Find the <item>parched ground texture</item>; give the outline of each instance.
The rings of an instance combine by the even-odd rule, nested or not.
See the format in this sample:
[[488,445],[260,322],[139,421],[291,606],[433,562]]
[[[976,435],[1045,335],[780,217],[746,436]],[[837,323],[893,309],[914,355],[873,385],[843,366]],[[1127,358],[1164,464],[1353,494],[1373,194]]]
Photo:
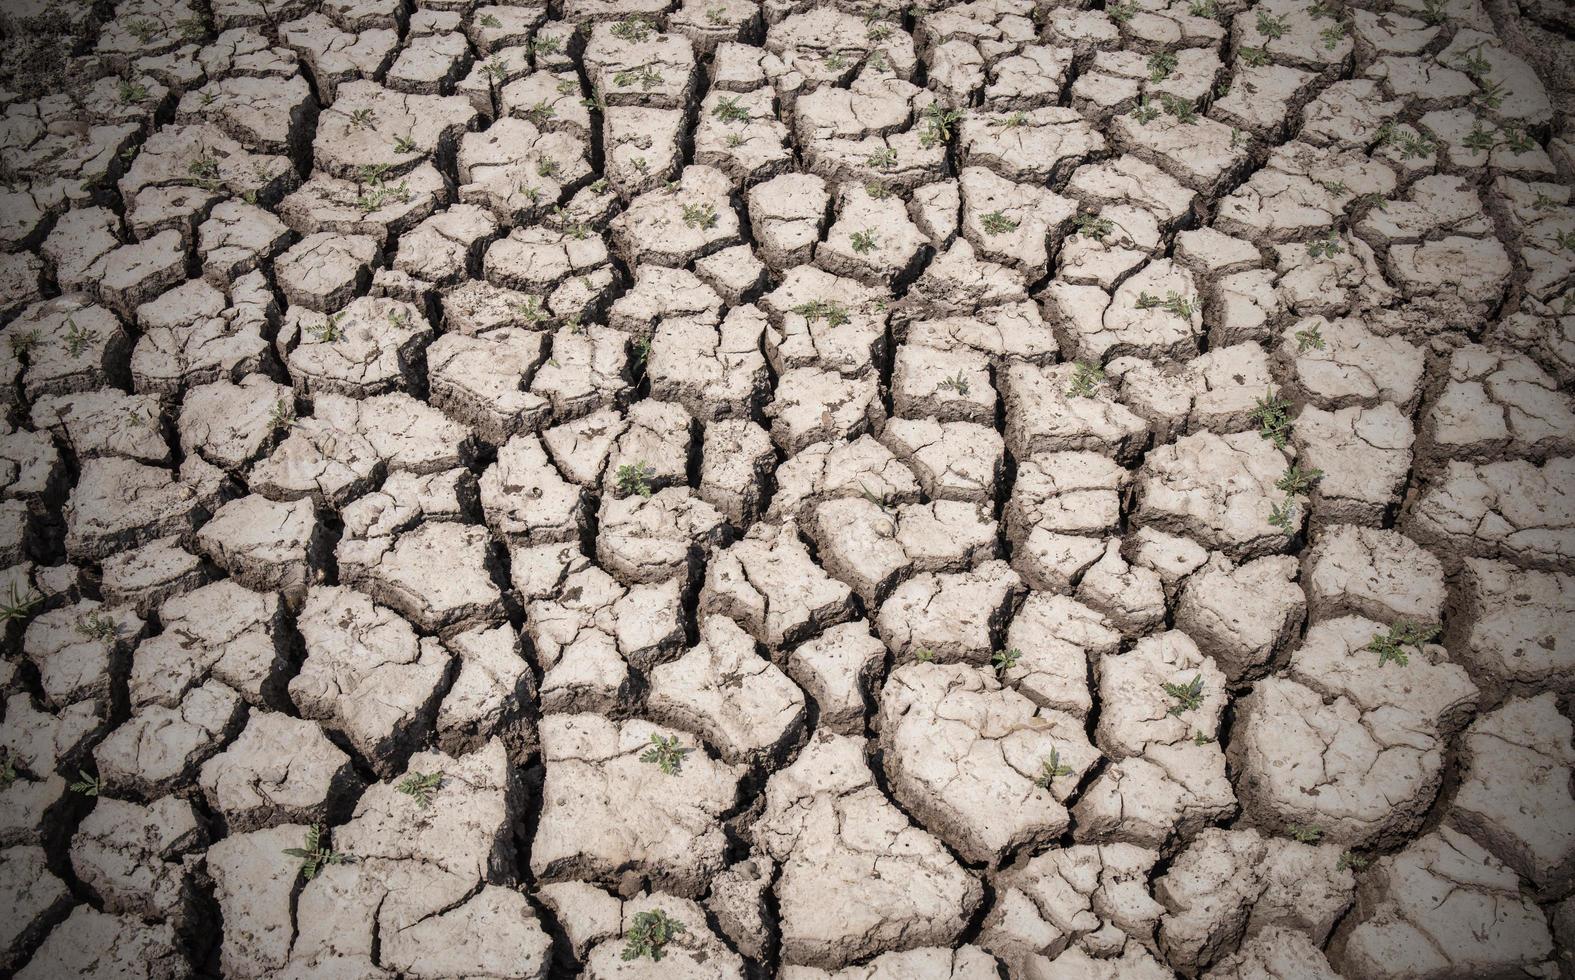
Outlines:
[[1575,206],[1575,14],[1560,0],[931,0],[900,10],[852,0],[553,0],[548,7],[451,0],[0,0],[0,701],[0,978],[756,978],[868,980],[1019,978],[1575,978]]

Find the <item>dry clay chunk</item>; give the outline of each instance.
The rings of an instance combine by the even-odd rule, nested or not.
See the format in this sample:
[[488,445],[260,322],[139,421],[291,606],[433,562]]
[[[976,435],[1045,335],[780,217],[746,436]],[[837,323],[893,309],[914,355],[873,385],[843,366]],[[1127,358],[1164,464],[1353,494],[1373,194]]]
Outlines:
[[782,956],[785,963],[835,968],[882,951],[953,944],[983,898],[980,883],[958,864],[935,837],[912,825],[875,784],[859,740],[823,733],[813,738],[792,765],[773,773],[765,790],[765,809],[751,830],[754,845],[782,865],[775,887],[782,939]]

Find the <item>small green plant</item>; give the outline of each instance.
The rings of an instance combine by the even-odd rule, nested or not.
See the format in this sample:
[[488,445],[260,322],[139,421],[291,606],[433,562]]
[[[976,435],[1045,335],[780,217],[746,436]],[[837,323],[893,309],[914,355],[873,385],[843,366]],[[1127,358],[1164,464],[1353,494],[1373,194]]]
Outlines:
[[1555,232],[1553,239],[1556,245],[1563,250],[1575,252],[1575,230],[1564,232]]
[[1310,350],[1326,350],[1326,341],[1322,336],[1318,325],[1314,323],[1309,326],[1296,331],[1294,335],[1299,353],[1305,353]]
[[713,25],[721,25],[726,23],[726,12],[724,8],[720,7],[709,7],[706,12],[707,21]]
[[1068,397],[1090,398],[1094,396],[1099,385],[1104,381],[1105,373],[1098,364],[1088,361],[1079,361],[1074,364],[1074,369],[1067,393]]
[[289,428],[294,426],[297,420],[294,406],[281,397],[275,403],[268,417],[269,431],[275,431],[281,428]]
[[146,101],[149,97],[149,90],[145,84],[138,83],[127,80],[120,80],[117,91],[120,102],[127,105]]
[[72,792],[89,797],[99,797],[102,790],[102,783],[98,775],[89,773],[83,769],[79,769],[78,779],[70,784],[68,789]]
[[437,791],[441,786],[444,776],[443,772],[425,773],[411,773],[396,786],[398,791],[412,798],[420,809],[429,808]]
[[1171,51],[1160,51],[1149,57],[1147,62],[1149,81],[1155,83],[1162,82],[1171,75],[1178,65],[1177,56]]
[[556,116],[556,110],[554,106],[543,100],[535,103],[524,113],[526,120],[539,128]]
[[529,43],[529,49],[535,56],[558,54],[562,49],[563,40],[561,36],[555,35],[543,35],[537,34]]
[[1106,3],[1105,11],[1111,20],[1119,25],[1128,23],[1136,12],[1135,3],[1125,0],[1125,2]]
[[850,313],[845,307],[835,301],[816,300],[791,308],[791,311],[803,317],[811,324],[819,320],[825,320],[830,327],[837,327],[850,322]]
[[634,69],[626,69],[614,73],[612,80],[615,86],[622,88],[637,85],[644,91],[649,91],[664,82],[664,76],[649,65],[644,65]]
[[615,480],[619,492],[625,496],[637,495],[648,499],[653,493],[650,480],[654,473],[643,459],[632,464],[621,464],[617,470]]
[[867,254],[878,247],[878,241],[872,229],[866,229],[861,231],[853,232],[850,238],[851,247],[856,254]]
[[1009,129],[1019,128],[1028,124],[1030,118],[1026,112],[1020,111],[1015,111],[1005,116],[998,118],[992,122],[993,126]]
[[1260,9],[1257,13],[1256,27],[1259,34],[1271,40],[1278,40],[1288,32],[1288,24],[1282,17],[1276,16]]
[[1323,836],[1324,832],[1321,828],[1309,825],[1293,825],[1287,828],[1289,834],[1295,841],[1305,844],[1317,844]]
[[636,913],[633,925],[626,935],[626,944],[621,958],[627,962],[648,956],[652,961],[659,961],[665,956],[665,948],[677,935],[686,931],[686,927],[680,922],[668,916],[664,910],[657,909]]
[[347,863],[348,856],[335,851],[325,842],[322,827],[313,825],[307,829],[304,847],[283,849],[283,854],[301,859],[301,872],[305,879],[311,881],[324,868],[330,865]]
[[20,357],[37,348],[42,338],[41,332],[35,328],[31,330],[14,332],[9,335],[8,342],[13,355]]
[[662,773],[669,776],[678,775],[681,771],[684,758],[693,749],[681,748],[677,736],[664,737],[653,732],[650,738],[651,746],[638,758],[641,763],[656,765]]
[[1289,536],[1294,534],[1299,523],[1298,519],[1299,509],[1294,500],[1288,497],[1281,502],[1271,504],[1271,508],[1268,523],[1277,528],[1283,533]]
[[1337,870],[1346,870],[1361,871],[1366,869],[1371,862],[1367,857],[1352,850],[1345,850],[1337,863]]
[[1306,494],[1323,475],[1322,471],[1315,468],[1306,471],[1294,463],[1286,469],[1281,477],[1275,484],[1276,488],[1289,495],[1293,496]]
[[561,170],[561,164],[556,160],[549,157],[545,157],[538,160],[536,171],[537,175],[544,179],[549,179],[557,177]]
[[1073,235],[1090,238],[1103,243],[1108,235],[1113,233],[1115,228],[1114,223],[1110,218],[1089,214],[1078,214],[1074,220]]
[[992,663],[996,669],[1003,672],[1015,668],[1023,655],[1017,647],[996,651],[992,656]]
[[149,43],[158,31],[159,25],[151,20],[143,18],[139,18],[127,22],[125,26],[128,32],[132,34],[141,43],[145,45]]
[[931,102],[921,113],[920,145],[927,149],[942,143],[948,143],[952,135],[952,128],[962,117],[961,110],[944,108],[939,102]]
[[970,391],[971,385],[963,370],[959,369],[956,375],[944,378],[937,387],[942,390],[953,390],[960,396],[967,396]]
[[341,313],[327,315],[320,324],[312,325],[307,328],[317,342],[324,343],[332,343],[342,338],[345,334],[339,325],[345,313]]
[[846,57],[839,51],[834,51],[824,56],[823,60],[823,64],[828,70],[839,71],[847,66],[848,62]]
[[889,513],[892,508],[892,504],[888,496],[884,494],[878,496],[870,490],[862,481],[860,485],[862,498],[872,503],[882,510]]
[[1497,141],[1492,131],[1485,129],[1480,119],[1462,141],[1467,148],[1479,152],[1487,152],[1492,150]]
[[354,128],[363,128],[371,124],[372,120],[372,109],[369,107],[363,107],[353,110],[350,114],[350,125]]
[[507,62],[500,58],[495,56],[484,63],[480,70],[493,84],[501,83],[507,74]]
[[1049,789],[1055,779],[1073,774],[1074,768],[1061,762],[1058,749],[1052,748],[1049,758],[1042,761],[1041,774],[1035,779],[1035,785],[1042,789]]
[[1162,110],[1145,94],[1136,103],[1130,114],[1140,125],[1146,125],[1159,117]]
[[1306,246],[1307,254],[1313,259],[1328,259],[1343,253],[1344,249],[1340,242],[1335,230],[1331,228],[1323,236],[1309,241]]
[[8,591],[9,595],[0,605],[0,624],[7,623],[23,619],[30,615],[32,608],[42,602],[43,597],[31,594],[24,596],[14,579],[9,584]]
[[872,152],[866,158],[866,164],[874,169],[887,170],[897,165],[898,159],[896,148],[886,147]]
[[1270,388],[1264,397],[1256,400],[1255,407],[1249,415],[1250,419],[1258,424],[1260,436],[1271,441],[1278,448],[1284,448],[1288,443],[1290,425],[1289,412],[1292,405]]
[[740,104],[738,97],[727,97],[719,100],[712,111],[713,116],[725,122],[747,122],[750,118],[749,110]]
[[1521,155],[1536,149],[1539,145],[1529,132],[1522,127],[1504,131],[1506,143],[1511,152],[1516,155]]
[[1197,710],[1202,704],[1204,685],[1202,677],[1199,673],[1189,682],[1185,684],[1166,682],[1162,685],[1165,694],[1176,702],[1166,711],[1169,715],[1179,717],[1182,713]]
[[1195,730],[1192,739],[1194,745],[1198,746],[1202,746],[1214,743],[1217,740],[1212,736],[1206,734],[1200,730]]
[[1336,49],[1346,36],[1344,24],[1337,23],[1324,28],[1319,32],[1319,36],[1326,50],[1332,51]]
[[1378,634],[1362,649],[1379,654],[1378,666],[1382,667],[1392,661],[1403,667],[1409,664],[1409,654],[1405,651],[1408,646],[1420,654],[1425,644],[1437,638],[1442,628],[1437,624],[1428,624],[1400,621],[1390,626],[1385,633]]
[[549,314],[542,306],[539,298],[530,294],[521,301],[509,303],[509,309],[532,327],[537,326],[548,318]]
[[65,348],[68,355],[73,358],[78,357],[97,341],[99,334],[95,329],[83,329],[72,319],[67,319],[67,325],[68,329],[63,339]]
[[719,218],[715,206],[708,201],[694,204],[687,204],[683,206],[682,213],[684,224],[691,228],[703,230],[713,229],[718,224]]
[[1168,93],[1162,93],[1161,98],[1161,103],[1166,113],[1176,119],[1179,124],[1190,125],[1197,123],[1199,117],[1196,105],[1190,100]]
[[1197,304],[1173,291],[1168,291],[1166,297],[1162,300],[1145,291],[1141,291],[1135,305],[1139,310],[1161,309],[1181,319],[1190,319],[1197,310]]
[[742,146],[746,141],[743,135],[737,132],[730,132],[724,139],[724,144],[729,148],[737,148]]
[[891,189],[883,183],[876,181],[865,182],[864,189],[865,193],[873,200],[884,200],[888,198],[892,195]]
[[1189,12],[1191,16],[1209,19],[1217,19],[1217,6],[1215,0],[1193,0],[1189,6]]
[[417,152],[418,148],[417,144],[408,136],[400,136],[395,138],[394,143],[394,149],[397,154],[405,154]]
[[1247,67],[1263,67],[1269,63],[1269,57],[1264,47],[1241,46],[1238,50],[1238,57]]
[[981,226],[987,234],[996,235],[1016,230],[1021,222],[1010,218],[1001,210],[996,210],[982,215],[980,219]]
[[188,42],[194,42],[202,40],[206,35],[206,28],[202,20],[194,17],[181,20],[176,25],[179,30],[182,39]]
[[109,617],[98,611],[93,611],[85,616],[79,617],[74,627],[76,632],[85,639],[96,642],[106,642],[113,641],[119,634],[120,626],[113,618]]
[[935,653],[932,649],[926,648],[920,648],[915,653],[915,659],[921,663],[930,663],[935,661]]
[[631,43],[637,43],[645,41],[650,35],[652,31],[652,25],[645,18],[633,17],[615,23],[610,30],[611,34],[618,39]]
[[482,16],[479,20],[480,25],[485,28],[494,29],[501,28],[501,22],[496,16],[489,13]]
[[1431,25],[1438,25],[1447,19],[1446,9],[1448,0],[1424,0],[1422,10],[1418,14],[1419,18]]

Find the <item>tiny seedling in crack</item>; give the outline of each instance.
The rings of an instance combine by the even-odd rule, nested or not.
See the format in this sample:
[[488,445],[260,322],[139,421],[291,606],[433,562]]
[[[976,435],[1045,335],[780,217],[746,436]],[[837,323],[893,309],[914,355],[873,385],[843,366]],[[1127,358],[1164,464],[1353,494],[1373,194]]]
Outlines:
[[619,491],[624,496],[637,495],[646,498],[652,496],[652,488],[649,480],[654,473],[643,459],[634,464],[621,464],[616,472],[615,482]]
[[350,123],[353,128],[363,128],[371,124],[372,118],[372,109],[369,107],[364,107],[354,110],[350,115]]
[[942,390],[950,389],[960,396],[968,396],[971,386],[969,381],[965,376],[964,371],[960,369],[955,376],[948,377],[942,380],[938,387]]
[[938,102],[931,102],[921,113],[920,145],[927,149],[950,141],[953,125],[962,118],[962,111],[955,109],[947,109]]
[[211,191],[217,190],[220,185],[220,170],[218,161],[210,157],[204,157],[196,159],[188,166],[188,173],[201,188]]
[[1249,415],[1250,419],[1258,424],[1260,436],[1271,441],[1278,448],[1284,448],[1288,443],[1290,424],[1289,413],[1291,403],[1280,397],[1271,387],[1263,398],[1256,399],[1256,406]]
[[870,153],[866,158],[866,164],[873,168],[885,170],[895,166],[898,161],[898,155],[895,148],[887,147]]
[[1425,644],[1437,638],[1442,628],[1437,624],[1426,624],[1401,621],[1389,627],[1385,633],[1378,634],[1362,649],[1379,654],[1379,667],[1392,661],[1403,667],[1409,664],[1409,654],[1405,651],[1408,646],[1420,654]]
[[139,83],[134,83],[123,79],[118,86],[118,97],[122,104],[130,104],[139,103],[147,100],[149,96],[149,90],[146,85]]
[[663,774],[671,776],[680,774],[684,758],[693,749],[681,748],[677,736],[664,737],[653,732],[650,737],[651,745],[638,759],[642,763],[656,765]]
[[872,230],[867,229],[853,233],[850,237],[851,247],[856,254],[867,254],[875,249],[878,245],[878,241]]
[[1293,464],[1287,468],[1282,476],[1275,484],[1276,488],[1289,495],[1293,496],[1306,494],[1324,474],[1318,469],[1303,470],[1300,466]]
[[1004,128],[1013,129],[1027,125],[1029,121],[1029,117],[1027,113],[1022,111],[1015,111],[1004,117],[999,118],[994,121],[993,125]]
[[1368,858],[1352,850],[1343,852],[1337,864],[1337,870],[1346,870],[1361,871],[1366,869],[1370,862]]
[[486,14],[481,17],[479,22],[482,27],[494,29],[502,27],[501,21],[495,16],[491,14]]
[[1324,236],[1308,242],[1306,247],[1308,256],[1317,259],[1327,259],[1343,253],[1344,249],[1340,242],[1334,229],[1329,229]]
[[399,783],[397,787],[398,791],[411,797],[420,809],[426,809],[430,807],[437,791],[441,787],[444,775],[441,771],[433,773],[412,773]]
[[872,503],[882,510],[889,512],[892,506],[887,494],[877,495],[861,482],[861,496],[866,500]]
[[839,71],[847,66],[848,62],[847,58],[839,51],[835,51],[826,55],[823,59],[823,64],[828,70]]
[[1148,58],[1149,81],[1156,83],[1163,81],[1176,69],[1178,62],[1175,54],[1168,51],[1161,51]]
[[1495,146],[1497,141],[1492,131],[1485,129],[1480,120],[1462,141],[1467,148],[1479,152],[1488,152]]
[[97,642],[104,642],[113,641],[118,635],[120,628],[119,624],[113,619],[99,612],[95,611],[77,619],[74,630],[85,639]]
[[1139,99],[1130,114],[1139,124],[1146,125],[1159,117],[1161,111],[1146,94]]
[[617,22],[610,30],[611,34],[615,37],[626,42],[637,43],[645,41],[650,35],[653,26],[644,18],[634,17]]
[[636,376],[643,374],[649,357],[651,341],[647,338],[640,338],[631,345],[631,366]]
[[534,125],[540,127],[556,115],[555,107],[544,101],[538,101],[525,112],[526,119]]
[[321,870],[330,865],[347,863],[348,856],[335,851],[324,840],[324,835],[321,827],[313,825],[307,829],[304,847],[283,849],[284,855],[301,859],[300,870],[305,879],[309,881],[316,877]]
[[1042,761],[1041,773],[1035,781],[1035,785],[1042,789],[1049,789],[1054,780],[1061,777],[1071,775],[1074,771],[1072,767],[1063,763],[1060,758],[1058,749],[1052,748],[1049,758]]
[[721,98],[713,109],[713,114],[716,118],[728,123],[739,122],[746,122],[751,118],[748,110],[740,104],[738,97]]
[[1206,734],[1200,730],[1195,730],[1192,739],[1194,745],[1198,746],[1202,746],[1214,743],[1217,740],[1212,736]]
[[531,40],[529,44],[530,51],[536,55],[549,55],[558,53],[562,48],[562,37],[555,35],[538,35]]
[[20,331],[10,334],[8,342],[13,355],[20,357],[26,355],[37,347],[41,340],[41,332],[36,329],[25,331]]
[[539,298],[535,296],[528,296],[522,301],[509,303],[510,309],[529,325],[534,326],[547,319],[548,314],[542,307]]
[[686,927],[680,922],[670,917],[664,910],[656,909],[636,913],[632,926],[626,935],[626,945],[622,953],[622,960],[630,961],[646,957],[659,962],[665,955],[665,948],[677,935],[686,931]]
[[1124,24],[1132,18],[1136,12],[1136,5],[1131,2],[1108,3],[1105,10],[1110,19],[1118,24]]
[[95,774],[91,774],[79,768],[78,779],[70,784],[68,788],[71,792],[90,797],[99,797],[103,788],[100,778]]
[[1309,825],[1293,825],[1288,828],[1289,835],[1296,841],[1305,844],[1317,844],[1321,839],[1324,833],[1323,829]]
[[505,61],[497,57],[493,57],[482,66],[481,71],[494,83],[498,83],[503,80],[507,72],[507,66]]
[[306,328],[319,343],[332,343],[342,338],[345,334],[339,325],[344,313],[328,315],[321,324]]
[[296,423],[297,419],[293,405],[281,398],[276,401],[268,418],[269,431],[293,427]]
[[1422,10],[1417,14],[1423,21],[1431,25],[1438,25],[1448,18],[1446,10],[1448,0],[1424,0]]
[[718,223],[719,219],[715,206],[709,202],[683,205],[682,214],[684,223],[687,227],[703,230],[708,230],[715,227]]
[[867,68],[872,71],[885,71],[889,69],[889,64],[883,51],[879,50],[875,50],[868,55],[865,63]]
[[1320,30],[1319,36],[1326,50],[1334,51],[1345,38],[1346,34],[1344,25],[1337,23]]
[[74,358],[79,356],[87,350],[89,346],[97,340],[99,335],[97,331],[93,329],[84,330],[73,320],[67,320],[68,329],[64,337],[65,348],[68,355]]
[[1173,291],[1169,291],[1163,300],[1146,292],[1141,291],[1135,306],[1140,310],[1161,309],[1181,319],[1190,319],[1196,311],[1196,304]]
[[810,323],[824,319],[830,327],[842,326],[850,321],[850,313],[845,307],[835,301],[816,300],[791,308],[791,311],[803,317]]
[[1278,40],[1288,32],[1288,25],[1285,19],[1259,9],[1256,20],[1256,27],[1259,34],[1271,40]]
[[982,215],[980,220],[982,228],[987,234],[996,235],[1016,230],[1019,226],[1020,222],[1007,217],[1003,211],[997,210]]
[[1306,13],[1313,19],[1325,19],[1334,17],[1335,13],[1332,8],[1321,0],[1316,0],[1308,6]]
[[1251,67],[1262,67],[1267,65],[1269,61],[1267,53],[1263,47],[1244,46],[1238,49],[1238,56],[1244,65]]
[[24,596],[19,590],[14,579],[9,585],[7,598],[0,605],[0,624],[8,623],[23,619],[30,615],[32,608],[40,603],[44,597],[33,595]]
[[1299,353],[1305,353],[1310,350],[1323,350],[1327,347],[1325,340],[1322,336],[1317,323],[1296,331],[1294,335]]
[[928,648],[921,648],[915,652],[915,659],[921,663],[931,663],[935,661],[935,655],[934,651]]
[[159,25],[150,20],[141,18],[127,22],[126,28],[140,43],[147,45],[157,33]]
[[1196,123],[1199,117],[1195,103],[1190,100],[1166,93],[1161,95],[1161,103],[1166,113],[1172,116],[1181,124],[1190,125]]
[[872,200],[884,200],[890,197],[892,193],[891,189],[884,184],[876,181],[871,181],[864,184],[864,191]]
[[718,7],[712,7],[707,9],[706,14],[707,21],[713,25],[721,25],[726,23],[726,12],[724,8]]
[[1288,497],[1281,502],[1272,504],[1268,523],[1288,535],[1294,534],[1298,521],[1299,509],[1295,501]]
[[1536,149],[1539,145],[1527,130],[1523,129],[1504,130],[1506,144],[1513,154],[1520,155]]
[[8,751],[0,749],[0,790],[7,790],[17,781],[18,773],[14,761]]
[[1183,713],[1196,710],[1202,706],[1204,687],[1203,680],[1200,674],[1184,685],[1168,682],[1163,683],[1164,693],[1176,702],[1167,710],[1169,715],[1178,717]]
[[1097,364],[1087,361],[1077,361],[1074,366],[1073,374],[1067,392],[1068,397],[1090,398],[1094,396],[1099,385],[1104,381],[1105,375],[1103,369]]
[[1089,214],[1078,214],[1074,220],[1074,226],[1073,235],[1089,238],[1103,243],[1107,237],[1114,232],[1115,226],[1112,220],[1105,217]]
[[561,172],[561,165],[557,160],[550,158],[542,158],[537,162],[536,172],[538,176],[544,179],[548,179],[556,177]]
[[1555,233],[1554,237],[1554,241],[1558,247],[1568,251],[1575,251],[1575,231],[1568,231],[1570,232]]
[[996,669],[1003,672],[1015,668],[1023,655],[1017,647],[996,651],[992,657],[992,663]]
[[394,149],[396,153],[405,154],[416,152],[418,148],[416,143],[408,136],[395,137],[394,144]]
[[1209,19],[1217,19],[1217,6],[1215,0],[1192,0],[1188,11],[1191,16]]

